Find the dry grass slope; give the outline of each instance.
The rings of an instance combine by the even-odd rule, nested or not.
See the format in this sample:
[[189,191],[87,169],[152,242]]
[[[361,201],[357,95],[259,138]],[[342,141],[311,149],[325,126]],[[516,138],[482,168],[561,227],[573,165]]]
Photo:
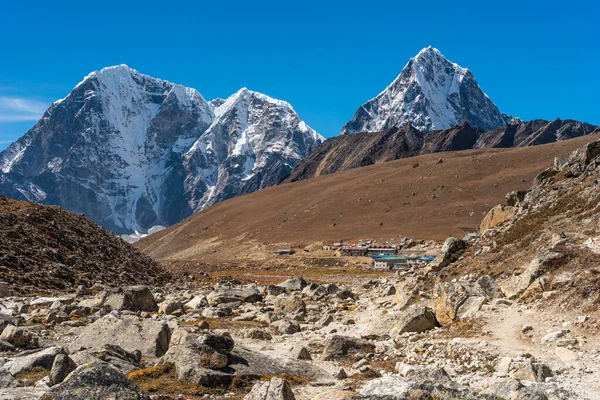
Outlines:
[[600,135],[593,135],[550,144],[523,148],[473,150],[431,154],[374,165],[274,187],[225,201],[196,214],[180,223],[139,242],[137,246],[147,254],[159,260],[178,260],[212,262],[250,257],[261,259],[278,246],[301,246],[320,241],[354,240],[361,238],[389,239],[404,236],[414,238],[443,239],[450,235],[461,236],[478,228],[486,212],[493,206],[503,201],[505,194],[511,190],[528,188],[536,174],[551,164],[555,156],[565,156],[586,143],[598,139]]

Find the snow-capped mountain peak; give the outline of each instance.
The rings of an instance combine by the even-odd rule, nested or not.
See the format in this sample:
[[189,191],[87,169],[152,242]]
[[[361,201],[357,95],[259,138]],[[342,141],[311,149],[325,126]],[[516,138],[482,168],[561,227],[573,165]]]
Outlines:
[[423,49],[414,57],[410,59],[398,77],[382,92],[359,108],[353,119],[346,124],[342,130],[342,134],[353,133],[361,131],[380,131],[409,122],[419,130],[428,131],[438,129],[446,129],[466,121],[473,125],[489,130],[502,125],[507,122],[505,117],[482,91],[469,70],[450,61],[437,49],[430,46]]
[[286,174],[323,139],[303,122],[288,103],[243,88],[227,99],[217,99],[207,102],[197,90],[145,75],[125,65],[118,65],[93,72],[85,77],[67,97],[54,103],[34,128],[0,154],[0,193],[17,198],[57,205],[69,210],[84,213],[101,225],[117,233],[142,232],[155,225],[168,226],[215,202],[275,184]]

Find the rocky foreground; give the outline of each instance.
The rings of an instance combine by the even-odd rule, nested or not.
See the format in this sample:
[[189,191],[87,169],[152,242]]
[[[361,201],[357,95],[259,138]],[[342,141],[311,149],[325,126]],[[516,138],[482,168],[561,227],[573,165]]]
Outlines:
[[[276,285],[226,281],[210,285],[189,284],[185,287],[154,288],[134,286],[111,289],[100,285],[61,297],[12,297],[3,290],[0,342],[0,399],[192,399],[196,398],[295,399],[556,399],[594,398],[588,393],[600,390],[595,382],[584,388],[579,384],[599,377],[597,345],[582,334],[583,327],[598,323],[588,316],[567,316],[559,320],[544,319],[524,305],[506,298],[501,288],[489,276],[471,277],[436,285],[431,298],[418,290],[423,271],[406,271],[390,277],[343,286],[332,284],[311,284],[296,276]],[[516,338],[508,326],[486,331],[504,317],[509,324],[514,315],[524,320],[530,315],[532,324],[519,327]]]

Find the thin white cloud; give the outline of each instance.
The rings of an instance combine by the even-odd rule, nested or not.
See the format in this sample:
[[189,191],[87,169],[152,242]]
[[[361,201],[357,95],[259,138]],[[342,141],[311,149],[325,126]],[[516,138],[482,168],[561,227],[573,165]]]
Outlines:
[[38,121],[48,107],[47,103],[37,100],[20,97],[0,96],[0,121],[6,122]]

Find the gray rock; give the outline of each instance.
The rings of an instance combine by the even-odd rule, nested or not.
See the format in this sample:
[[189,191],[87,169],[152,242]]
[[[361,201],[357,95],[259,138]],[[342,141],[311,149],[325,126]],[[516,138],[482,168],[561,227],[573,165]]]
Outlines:
[[9,297],[11,296],[10,290],[9,290],[7,285],[5,283],[1,282],[0,283],[0,298]]
[[372,353],[375,349],[375,345],[365,340],[352,337],[338,335],[334,335],[327,340],[323,353],[324,360],[333,360],[347,357],[347,356],[359,353],[361,354]]
[[428,266],[428,269],[432,271],[438,271],[452,263],[455,262],[462,253],[466,247],[466,242],[462,240],[452,237],[448,237],[445,241],[440,253]]
[[195,310],[204,307],[208,306],[208,300],[207,302],[206,296],[201,294],[196,296],[186,303],[184,305],[185,308]]
[[161,313],[165,314],[170,315],[176,312],[183,312],[183,306],[180,301],[174,300],[167,300],[160,303],[158,311]]
[[282,287],[289,291],[300,291],[304,289],[308,284],[308,283],[304,278],[299,276],[294,276],[296,277],[291,277],[276,286]]
[[306,305],[300,296],[295,295],[293,296],[281,296],[276,299],[274,303],[274,309],[276,313],[281,314],[300,314],[304,315],[306,312]]
[[293,356],[293,358],[300,360],[312,360],[311,354],[307,348],[303,346],[298,346],[300,347],[295,347],[292,352]]
[[17,350],[16,347],[9,343],[4,341],[0,340],[0,352],[14,352]]
[[503,296],[502,291],[497,288],[495,283],[490,277],[481,277],[477,282],[465,281],[442,282],[435,285],[433,293],[433,298],[435,306],[435,313],[437,321],[444,326],[448,325],[461,318],[472,315],[476,311],[480,309],[482,305],[498,296]]
[[420,366],[418,367],[410,368],[403,374],[406,378],[412,381],[419,382],[428,382],[443,383],[450,382],[451,379],[445,370],[442,368],[434,366]]
[[334,317],[330,314],[326,314],[314,325],[321,328],[328,326],[333,322],[334,322]]
[[280,286],[271,284],[266,287],[265,291],[267,295],[276,296],[281,295],[279,294],[284,294],[286,293],[286,289]]
[[307,377],[315,380],[327,378],[328,374],[311,363],[304,361],[268,355],[251,350],[241,346],[236,346],[228,356],[228,362],[226,367],[218,370],[207,368],[200,365],[199,356],[191,340],[181,345],[171,347],[167,353],[160,362],[170,362],[174,364],[177,378],[184,382],[200,384],[207,387],[230,385],[234,377],[254,379],[258,376],[276,376],[284,373]]
[[82,348],[89,348],[102,346],[106,344],[114,344],[128,351],[132,352],[138,350],[144,355],[160,357],[167,351],[170,337],[170,330],[166,324],[150,319],[144,319],[134,316],[129,316],[117,317],[111,314],[109,314],[82,329],[78,337],[70,346],[71,352],[77,351]]
[[488,301],[492,299],[499,299],[504,297],[504,293],[500,287],[491,277],[487,275],[483,275],[477,280],[477,284],[482,288],[484,295]]
[[257,328],[250,328],[246,330],[244,330],[242,334],[244,338],[259,340],[270,340],[272,339],[272,335],[265,331]]
[[54,400],[105,400],[109,399],[130,400],[149,400],[150,398],[138,387],[127,379],[123,374],[113,367],[105,363],[97,363],[84,365],[79,367],[69,374],[63,382],[53,387],[48,394]]
[[210,347],[222,354],[229,354],[234,347],[234,343],[233,339],[229,336],[225,335],[219,335],[212,333],[207,333],[203,334],[200,334],[197,339],[197,343],[201,345],[205,345]]
[[3,366],[7,370],[14,376],[20,372],[24,371],[28,371],[38,367],[49,369],[51,368],[57,355],[61,354],[65,354],[64,350],[60,347],[50,347],[45,349],[29,354],[9,359]]
[[504,399],[513,399],[517,397],[519,390],[524,387],[518,380],[510,378],[506,378],[498,381],[492,384],[488,390],[489,393],[492,393]]
[[420,333],[434,328],[438,325],[434,314],[428,307],[415,305],[410,307],[399,313],[397,319],[394,320],[390,333],[397,335],[408,332],[415,332]]
[[8,370],[2,367],[0,367],[0,389],[11,388],[19,386],[18,382]]
[[133,352],[129,352],[116,345],[106,344],[100,347],[89,348],[71,353],[70,356],[77,366],[100,362],[105,362],[110,364],[126,375],[135,370],[143,368],[141,361],[141,352],[137,351]]
[[41,400],[45,398],[47,393],[47,389],[43,388],[31,387],[19,387],[13,388],[0,389],[0,400]]
[[244,400],[295,400],[294,394],[288,382],[280,378],[275,377],[268,381],[260,381],[253,386],[250,392],[244,398]]
[[39,341],[38,337],[25,328],[12,325],[7,325],[4,329],[0,335],[0,340],[7,342],[16,347],[27,349],[33,349],[39,347]]
[[273,328],[280,334],[293,334],[297,333],[301,331],[300,325],[295,321],[284,319],[273,322],[270,326]]
[[136,286],[132,286],[122,287],[105,293],[105,296],[102,305],[107,306],[114,310],[147,311],[156,311],[157,309],[156,301],[152,293],[147,286],[140,285]]
[[66,354],[58,354],[55,358],[51,370],[50,377],[50,381],[51,385],[55,385],[60,383],[73,371],[77,368],[77,364]]
[[483,394],[464,388],[460,388],[453,386],[445,386],[441,383],[425,382],[414,382],[399,376],[386,376],[369,381],[360,391],[359,395],[353,398],[353,400],[412,400],[421,399],[425,400],[429,399],[466,400],[503,400],[492,394]]
[[369,325],[363,332],[363,338],[393,337],[408,332],[415,332],[420,333],[435,328],[438,324],[434,313],[427,307],[419,305],[413,305],[402,311],[384,315],[377,321]]
[[526,270],[519,278],[517,290],[519,295],[525,292],[530,285],[538,278],[543,275],[564,257],[562,254],[555,252],[546,252],[537,254],[535,258],[531,262]]
[[253,285],[249,285],[239,288],[220,287],[208,294],[207,299],[208,303],[213,306],[215,305],[240,301],[248,303],[254,303],[262,300],[262,296]]

